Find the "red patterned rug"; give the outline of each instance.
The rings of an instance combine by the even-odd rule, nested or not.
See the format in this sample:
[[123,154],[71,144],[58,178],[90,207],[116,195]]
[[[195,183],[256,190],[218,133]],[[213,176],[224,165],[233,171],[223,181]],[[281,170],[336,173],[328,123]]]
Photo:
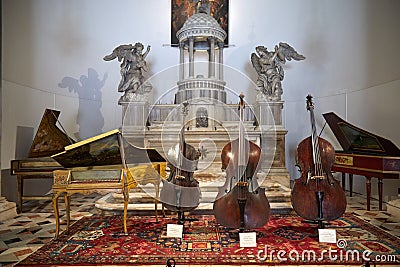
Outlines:
[[265,226],[255,230],[256,234],[257,246],[248,248],[240,247],[238,241],[233,232],[217,224],[213,215],[198,215],[191,217],[199,220],[185,223],[183,238],[170,238],[166,236],[167,223],[176,223],[171,216],[160,219],[157,223],[153,216],[130,216],[127,222],[129,234],[123,235],[122,216],[99,216],[85,217],[73,224],[70,228],[70,232],[61,234],[59,238],[45,245],[36,252],[18,264],[18,266],[115,265],[165,265],[168,259],[173,258],[178,266],[182,264],[199,264],[244,265],[248,264],[257,265],[275,265],[338,264],[342,265],[347,264],[362,265],[367,261],[376,262],[380,264],[400,264],[400,239],[387,233],[352,214],[346,214],[341,218],[332,222],[325,228],[336,229],[337,243],[319,243],[318,238],[318,230],[316,225],[305,221],[295,215],[273,215]]

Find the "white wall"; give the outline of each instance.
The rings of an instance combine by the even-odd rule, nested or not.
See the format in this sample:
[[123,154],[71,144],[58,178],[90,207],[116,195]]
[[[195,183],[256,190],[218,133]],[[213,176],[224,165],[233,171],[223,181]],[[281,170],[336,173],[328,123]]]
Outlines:
[[[31,0],[3,0],[3,123],[1,164],[3,169],[9,169],[11,159],[16,157],[17,127],[37,128],[45,107],[61,110],[60,120],[68,133],[84,138],[119,127],[121,123],[120,107],[117,103],[120,94],[116,91],[120,77],[118,61],[105,62],[102,58],[120,44],[141,42],[152,47],[147,59],[150,70],[149,77],[179,63],[178,49],[163,45],[170,43],[170,1],[152,0]],[[287,42],[307,58],[302,62],[289,62],[285,65],[284,94],[284,122],[287,129],[287,165],[293,180],[298,175],[294,166],[294,152],[298,143],[309,134],[308,116],[305,106],[305,96],[311,92],[315,99],[318,128],[323,125],[322,113],[333,111],[362,128],[390,139],[400,146],[400,132],[398,124],[400,86],[400,54],[397,50],[400,45],[399,17],[400,1],[394,0],[304,0],[300,1],[290,0],[277,1],[265,0],[230,0],[230,22],[229,35],[231,47],[225,49],[224,62],[231,68],[236,69],[255,82],[256,75],[249,58],[257,45],[264,45],[270,49],[281,41]],[[236,91],[244,91],[250,101],[254,100],[255,91],[249,86],[243,86]],[[387,194],[396,195],[399,182],[395,181],[384,189]],[[167,89],[159,82],[154,89],[155,97],[162,95]],[[226,81],[234,88],[236,75],[227,75]],[[326,137],[339,148],[336,139],[325,129]],[[63,80],[71,89],[59,87]],[[81,77],[88,81],[83,86],[80,81]],[[172,81],[177,81],[177,77],[169,77]],[[364,187],[362,179],[359,191]]]

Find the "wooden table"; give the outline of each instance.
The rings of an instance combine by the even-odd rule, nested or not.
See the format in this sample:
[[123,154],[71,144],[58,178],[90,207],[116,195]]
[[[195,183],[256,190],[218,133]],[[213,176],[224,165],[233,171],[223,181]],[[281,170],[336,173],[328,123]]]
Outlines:
[[53,186],[53,206],[56,222],[56,228],[55,237],[57,238],[59,234],[59,215],[58,198],[63,194],[66,208],[66,230],[69,231],[70,221],[70,204],[71,196],[76,193],[85,194],[89,194],[97,191],[112,190],[120,190],[123,194],[124,204],[123,227],[125,235],[128,232],[126,223],[127,215],[127,210],[129,199],[129,191],[133,188],[140,184],[144,185],[150,183],[154,184],[156,190],[155,207],[155,211],[156,219],[158,219],[157,211],[157,207],[159,195],[159,185],[162,178],[165,178],[165,173],[166,163],[155,163],[151,164],[144,164],[126,168],[119,166],[111,166],[95,168],[76,168],[68,170],[57,170],[53,172],[54,185]]

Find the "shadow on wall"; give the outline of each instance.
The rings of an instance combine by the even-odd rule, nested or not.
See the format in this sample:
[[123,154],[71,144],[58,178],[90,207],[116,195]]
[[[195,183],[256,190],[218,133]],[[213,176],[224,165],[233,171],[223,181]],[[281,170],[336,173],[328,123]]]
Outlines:
[[107,77],[106,73],[100,81],[97,71],[92,68],[88,68],[88,74],[80,76],[79,80],[72,77],[64,77],[58,86],[61,88],[68,88],[69,92],[77,93],[79,97],[79,107],[76,122],[79,126],[79,132],[74,134],[78,140],[83,140],[102,133],[102,129],[104,125],[104,118],[101,112],[102,100],[102,95],[101,90],[104,86]]

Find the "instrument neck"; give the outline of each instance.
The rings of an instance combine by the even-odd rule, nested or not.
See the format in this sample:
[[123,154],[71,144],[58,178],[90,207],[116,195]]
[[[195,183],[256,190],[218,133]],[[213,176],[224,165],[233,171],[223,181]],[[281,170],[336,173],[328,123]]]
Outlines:
[[244,105],[241,104],[239,108],[239,114],[240,118],[239,125],[239,135],[238,139],[239,143],[238,152],[238,166],[246,166],[246,155],[245,150],[246,152],[245,145],[245,130],[243,121],[244,113]]
[[238,160],[238,165],[237,172],[238,180],[244,184],[246,184],[246,170],[248,158],[245,156],[249,154],[247,152],[246,154],[246,149],[244,119],[244,102],[243,97],[240,97],[239,110],[239,128],[238,149],[238,156],[237,154]]
[[311,131],[312,149],[314,168],[314,175],[318,176],[322,176],[323,174],[321,158],[320,152],[320,148],[318,140],[318,136],[316,132],[315,117],[313,108],[310,108],[310,113]]
[[178,165],[179,169],[181,169],[183,160],[183,158],[185,155],[186,146],[185,143],[185,115],[183,114],[182,124],[180,132],[179,144],[178,161]]
[[183,102],[182,113],[182,119],[181,128],[179,136],[179,140],[178,159],[178,167],[178,175],[181,175],[181,170],[183,166],[183,157],[185,157],[186,151],[185,132],[185,126],[186,116],[188,113],[188,105],[189,105],[186,101],[184,104]]

